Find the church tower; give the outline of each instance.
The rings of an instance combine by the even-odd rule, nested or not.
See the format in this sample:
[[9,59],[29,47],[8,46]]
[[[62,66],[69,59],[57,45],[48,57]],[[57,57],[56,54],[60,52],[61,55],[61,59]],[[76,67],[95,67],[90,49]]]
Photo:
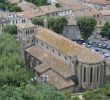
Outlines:
[[36,26],[31,23],[24,23],[20,24],[17,24],[17,30],[18,36],[18,40],[20,44],[21,52],[22,57],[24,58],[24,50],[30,46],[34,44],[34,37],[36,33]]

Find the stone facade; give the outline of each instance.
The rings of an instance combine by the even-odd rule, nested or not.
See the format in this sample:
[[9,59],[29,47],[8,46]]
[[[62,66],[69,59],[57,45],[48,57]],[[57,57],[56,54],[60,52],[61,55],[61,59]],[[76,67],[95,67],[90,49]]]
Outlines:
[[[49,79],[46,81],[50,84],[54,86],[55,86],[56,89],[63,91],[74,92],[78,90],[83,90],[96,88],[101,87],[104,85],[106,74],[106,65],[103,59],[96,53],[92,52],[86,48],[84,47],[82,47],[75,43],[47,29],[39,27],[36,28],[35,26],[31,25],[27,28],[26,26],[25,28],[21,25],[19,26],[18,24],[18,35],[25,52],[25,57],[26,65],[36,72],[37,81],[40,82],[42,82],[42,77],[43,75],[48,76]],[[75,55],[69,54],[75,48],[78,50],[77,48],[82,48],[83,51],[84,49],[86,53],[81,53],[81,49],[79,53],[80,54],[73,54]],[[28,30],[34,30],[34,32],[30,32],[27,36],[26,31]],[[32,43],[32,41],[29,43],[27,42],[29,38],[27,37],[30,37],[30,40],[34,39]],[[63,43],[64,47],[64,49],[62,45],[60,48],[56,48]],[[78,57],[80,57],[83,55],[84,59],[82,60]],[[59,40],[59,44],[53,46],[54,43],[58,43]],[[66,47],[70,52],[66,53]],[[92,61],[92,56],[94,56],[93,59]],[[89,56],[90,58],[89,58],[85,56]],[[53,40],[49,40],[50,38]],[[47,40],[49,41],[47,42],[46,42]],[[85,54],[88,53],[88,55]],[[95,58],[96,60],[96,61],[94,60]]]

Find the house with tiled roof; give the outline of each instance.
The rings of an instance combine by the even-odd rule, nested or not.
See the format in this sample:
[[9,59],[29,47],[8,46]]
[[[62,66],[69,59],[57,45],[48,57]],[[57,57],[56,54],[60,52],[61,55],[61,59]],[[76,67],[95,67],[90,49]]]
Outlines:
[[54,86],[57,90],[63,91],[74,92],[77,90],[83,90],[96,88],[101,87],[104,85],[106,74],[106,64],[102,56],[100,55],[96,52],[89,49],[84,46],[78,44],[48,29],[38,26],[33,26],[32,24],[28,24],[24,23],[23,24],[19,24],[17,25],[18,35],[19,41],[21,45],[23,53],[24,53],[24,57],[27,67],[31,68],[35,72],[37,80],[36,81],[40,83],[47,83]]
[[83,4],[84,4],[93,8],[99,9],[100,10],[106,8],[110,8],[110,0],[83,0]]

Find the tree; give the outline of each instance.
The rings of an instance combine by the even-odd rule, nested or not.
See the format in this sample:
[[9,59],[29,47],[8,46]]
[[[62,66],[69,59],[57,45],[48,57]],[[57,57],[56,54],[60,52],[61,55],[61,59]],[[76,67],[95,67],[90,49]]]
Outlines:
[[34,18],[32,21],[33,24],[38,25],[44,26],[44,19],[47,18],[48,20],[48,25],[49,29],[51,29],[56,32],[60,34],[62,33],[64,28],[67,24],[68,22],[66,17],[60,16],[56,16],[54,17],[47,17],[49,18],[46,17]]
[[106,22],[104,25],[100,34],[104,37],[106,37],[104,36],[110,37],[110,26],[109,22]]
[[7,1],[5,0],[0,0],[0,3],[5,3]]
[[62,33],[64,28],[67,24],[68,22],[66,17],[62,17],[56,16],[58,17],[50,17],[49,24],[50,29],[51,28],[56,32],[60,34]]
[[37,84],[37,85],[28,84],[26,85],[22,85],[19,87],[8,86],[4,86],[4,89],[3,87],[1,92],[0,90],[0,96],[1,100],[68,100],[67,98],[62,95],[63,94],[57,91],[52,87],[44,84],[45,85],[41,85]]
[[23,11],[20,9],[22,8],[15,5],[13,7],[12,5],[9,9],[10,12],[18,12]]
[[47,84],[37,84],[39,83],[33,84],[30,80],[31,78],[27,70],[25,65],[22,60],[20,55],[20,51],[19,46],[14,35],[7,33],[1,33],[0,36],[0,100],[68,100],[68,98],[64,96],[62,92],[56,91],[55,88]]
[[17,27],[14,25],[5,25],[7,26],[3,27],[3,31],[4,33],[17,34]]
[[98,89],[94,90],[90,90],[84,93],[83,96],[85,99],[86,100],[107,100],[107,97],[105,95],[105,89]]
[[78,28],[79,26],[80,31],[82,34],[83,39],[87,40],[88,38],[88,36],[89,38],[91,34],[92,36],[92,33],[94,30],[97,23],[95,19],[93,17],[83,16],[84,17],[79,17],[77,22]]
[[32,3],[36,5],[36,6],[40,6],[45,5],[47,4],[47,0],[25,0]]

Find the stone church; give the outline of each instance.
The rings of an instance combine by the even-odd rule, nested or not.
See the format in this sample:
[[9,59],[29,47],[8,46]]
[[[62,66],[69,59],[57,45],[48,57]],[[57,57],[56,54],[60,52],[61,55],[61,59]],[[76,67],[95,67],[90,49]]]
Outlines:
[[28,24],[24,23],[22,24],[18,24],[17,27],[19,41],[21,45],[21,48],[22,54],[24,57],[27,67],[31,68],[35,73],[37,81],[38,82],[43,83],[41,82],[46,82],[51,85],[52,85],[58,90],[72,92],[78,91],[95,88],[101,87],[104,85],[106,74],[106,63],[102,57],[101,55],[100,55],[96,52],[89,49],[84,46],[78,44],[52,31],[42,27],[38,26],[34,26],[33,24],[29,23]]

